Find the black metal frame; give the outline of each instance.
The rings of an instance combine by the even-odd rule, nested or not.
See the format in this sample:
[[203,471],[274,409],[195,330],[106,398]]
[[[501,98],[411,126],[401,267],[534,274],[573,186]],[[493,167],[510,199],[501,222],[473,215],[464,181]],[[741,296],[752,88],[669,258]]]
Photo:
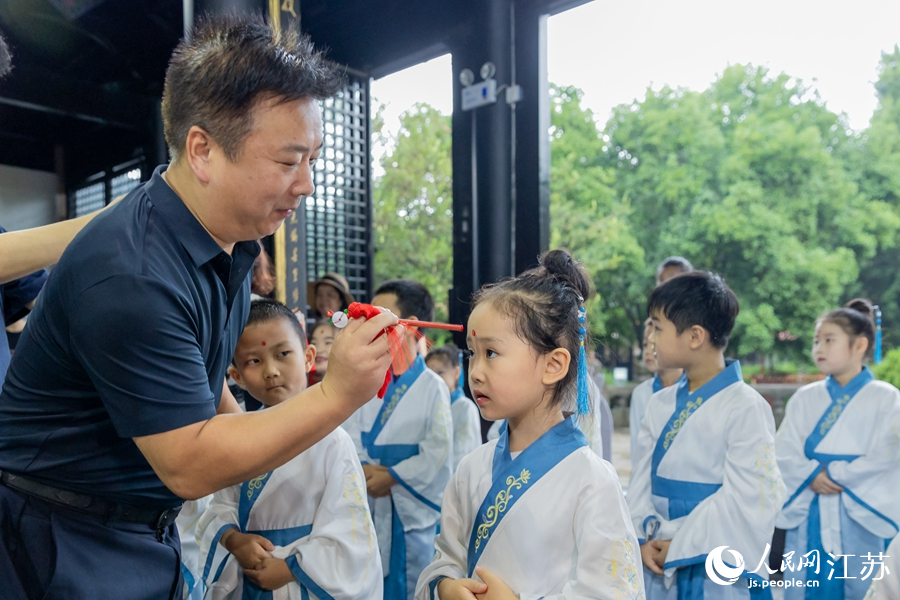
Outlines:
[[306,263],[307,281],[314,281],[326,272],[336,272],[346,276],[353,297],[363,301],[369,300],[373,290],[373,256],[371,172],[370,78],[365,74],[348,71],[348,83],[336,97],[323,102],[324,144],[314,173],[315,193],[305,199]]

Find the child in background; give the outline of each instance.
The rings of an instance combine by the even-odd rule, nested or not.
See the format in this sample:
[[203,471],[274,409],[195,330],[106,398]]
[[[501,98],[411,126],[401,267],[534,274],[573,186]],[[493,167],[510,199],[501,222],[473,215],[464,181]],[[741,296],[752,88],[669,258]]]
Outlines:
[[871,585],[863,600],[895,600],[900,598],[900,555],[900,536],[896,536],[886,551],[884,562],[880,571],[876,566],[875,571],[869,578]]
[[636,465],[640,460],[637,444],[640,425],[652,395],[676,383],[683,375],[683,369],[668,369],[660,370],[655,355],[655,350],[649,340],[652,325],[645,328],[643,343],[643,360],[648,370],[653,373],[653,377],[643,382],[634,388],[631,397],[629,413],[629,423],[631,443],[631,459],[632,465]]
[[582,412],[589,410],[586,371],[580,379],[578,361],[586,360],[581,344],[584,340],[583,301],[591,293],[587,275],[565,250],[554,250],[541,257],[541,266],[516,278],[483,288],[476,296],[468,323],[467,343],[470,351],[469,383],[483,417],[490,420],[508,419],[498,441],[486,443],[464,458],[446,490],[433,561],[420,576],[416,600],[469,600],[560,599],[644,598],[636,539],[614,469],[590,450],[574,416],[563,412],[563,405],[578,392],[578,405]]
[[[380,550],[384,575],[384,599],[389,600],[412,599],[418,577],[430,560],[443,492],[452,472],[453,454],[453,437],[449,390],[443,380],[425,366],[425,360],[418,352],[415,331],[407,331],[404,343],[412,364],[403,372],[396,372],[383,399],[375,398],[354,413],[343,425],[354,439],[366,476],[366,483]],[[377,289],[371,304],[385,308],[405,319],[433,321],[434,303],[428,290],[418,282],[400,279],[386,282]]]
[[321,382],[327,372],[328,360],[335,337],[340,330],[333,326],[328,319],[316,322],[310,337],[310,343],[316,348],[315,362],[313,368],[309,373],[309,385],[314,385]]
[[467,455],[481,444],[481,424],[478,410],[473,401],[465,396],[463,388],[460,384],[461,367],[459,363],[459,349],[453,344],[448,344],[442,347],[433,349],[426,358],[426,365],[443,379],[450,391],[451,412],[453,425],[454,439],[454,458],[452,466],[455,470],[463,456]]
[[205,586],[199,564],[199,546],[196,536],[197,527],[212,497],[211,495],[200,499],[185,501],[176,519],[176,523],[181,543],[181,568],[183,579],[182,599],[202,600],[205,593]]
[[[215,493],[197,528],[203,577],[209,588],[206,599],[271,598],[275,600],[296,600],[340,598],[366,600],[381,597],[382,587],[380,558],[364,491],[364,475],[350,437],[340,428],[281,467],[245,483]],[[231,376],[267,408],[281,403],[306,389],[306,377],[315,357],[315,347],[307,346],[300,322],[283,304],[270,300],[252,301],[247,324],[235,350]]]
[[756,580],[759,589],[769,573],[753,574],[744,570],[733,585],[718,585],[705,575],[706,556],[723,545],[740,553],[749,568],[764,555],[774,530],[775,517],[784,499],[784,485],[775,459],[773,414],[767,402],[751,387],[743,382],[739,363],[723,357],[739,308],[737,298],[718,275],[695,270],[675,277],[654,290],[647,301],[653,327],[649,341],[655,348],[659,369],[685,369],[685,378],[652,396],[641,425],[637,449],[641,457],[632,474],[627,502],[640,539],[648,599],[698,597],[712,599],[750,598],[750,579]]
[[[792,553],[795,564],[809,551],[818,551],[822,564],[818,574],[808,567],[785,571],[785,580],[802,587],[805,580],[818,580],[818,588],[790,587],[785,590],[786,600],[805,598],[806,589],[814,590],[815,597],[859,600],[865,595],[872,578],[862,579],[869,554],[874,557],[883,552],[888,541],[898,533],[900,510],[897,494],[900,489],[900,391],[888,383],[876,380],[865,364],[875,345],[874,309],[869,301],[857,299],[817,320],[812,353],[817,367],[828,375],[827,379],[800,388],[787,403],[786,414],[776,437],[776,454],[789,494],[775,524],[786,530],[785,553]],[[835,577],[827,578],[832,568],[824,562],[829,559],[827,553],[833,555]]]

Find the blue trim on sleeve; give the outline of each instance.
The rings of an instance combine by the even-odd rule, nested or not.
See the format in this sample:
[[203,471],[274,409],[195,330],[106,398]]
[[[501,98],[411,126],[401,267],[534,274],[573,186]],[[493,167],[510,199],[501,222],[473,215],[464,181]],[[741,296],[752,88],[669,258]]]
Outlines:
[[676,568],[697,564],[705,563],[708,554],[705,554],[692,557],[664,563],[663,569]]
[[440,576],[429,582],[430,600],[436,600],[436,591],[437,585],[444,579],[448,578],[445,576]]
[[317,596],[321,600],[334,600],[334,598],[329,594],[306,574],[300,566],[295,554],[284,559],[294,576],[303,587],[307,588]]
[[[208,581],[209,574],[212,567],[212,563],[222,535],[228,530],[231,529],[239,530],[237,526],[233,524],[227,524],[222,526],[213,538],[204,568],[202,579]],[[224,566],[225,560],[223,560],[214,578],[213,582],[218,579]],[[230,553],[226,557],[227,561],[227,557]]]
[[[891,519],[865,502],[860,498],[849,488],[845,486],[841,486],[846,494],[859,504],[883,520],[894,528],[895,532],[900,533],[900,526]],[[827,466],[825,467],[826,473],[830,479],[839,485],[841,483],[833,478]]]
[[267,539],[273,544],[277,546],[287,546],[310,534],[312,530],[312,524],[282,529],[246,531],[247,534],[252,534],[259,535]]
[[820,472],[823,465],[821,463],[814,469],[812,473],[798,488],[793,494],[784,504],[782,510],[787,507],[808,487],[818,474]]
[[181,565],[181,570],[184,581],[187,588],[187,592],[186,596],[189,596],[193,590],[195,585],[195,581],[193,576],[187,566],[182,562]]
[[441,507],[427,499],[415,490],[398,475],[392,467],[387,470],[397,482],[399,484],[418,500],[427,506],[439,512],[441,511]]
[[[647,536],[647,540],[652,536],[647,533],[647,524],[654,521],[658,522],[658,518],[654,515],[650,515],[645,518],[642,524],[642,533]],[[658,530],[658,526],[656,529]]]

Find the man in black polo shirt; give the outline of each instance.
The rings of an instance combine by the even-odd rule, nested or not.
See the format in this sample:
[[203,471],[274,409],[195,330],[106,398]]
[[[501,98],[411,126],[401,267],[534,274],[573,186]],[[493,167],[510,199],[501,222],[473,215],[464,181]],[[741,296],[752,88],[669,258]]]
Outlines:
[[225,371],[249,311],[249,271],[259,248],[254,240],[274,232],[313,189],[312,166],[322,146],[322,125],[317,101],[336,93],[341,79],[297,32],[277,35],[258,19],[207,22],[176,49],[166,75],[162,115],[172,163],[155,171],[151,179],[94,220],[72,244],[51,275],[15,353],[0,399],[0,592],[3,598],[172,598],[180,594],[179,543],[173,521],[182,500],[198,498],[275,469],[322,438],[374,395],[390,362],[387,341],[377,333],[397,322],[390,313],[348,325],[332,349],[328,374],[321,384],[270,410],[241,414],[224,384]]

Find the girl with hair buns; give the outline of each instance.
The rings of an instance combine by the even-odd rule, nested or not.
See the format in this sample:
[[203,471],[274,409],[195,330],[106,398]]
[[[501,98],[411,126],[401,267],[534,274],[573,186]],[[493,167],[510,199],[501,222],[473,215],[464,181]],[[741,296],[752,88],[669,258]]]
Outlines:
[[[877,309],[868,300],[856,299],[818,319],[812,351],[816,366],[827,375],[826,379],[800,388],[788,402],[785,418],[776,435],[776,455],[788,492],[788,498],[777,518],[776,527],[786,529],[785,556],[791,556],[794,569],[785,570],[786,600],[809,598],[856,600],[863,598],[873,578],[878,576],[887,542],[899,532],[900,504],[895,497],[900,487],[900,391],[886,382],[877,381],[865,363],[875,350],[876,338],[875,313]],[[819,565],[797,567],[799,563],[810,562],[818,555]],[[815,579],[818,587],[809,586]]]
[[584,345],[586,333],[584,302],[591,292],[588,275],[566,250],[554,250],[542,256],[540,266],[515,278],[482,288],[475,296],[468,324],[469,384],[482,416],[488,420],[506,419],[508,424],[498,439],[484,444],[462,459],[443,496],[440,533],[435,541],[435,558],[418,579],[416,600],[489,600],[587,598],[644,598],[638,543],[614,468],[591,451],[574,415],[562,412],[575,398],[579,414],[589,411]]

